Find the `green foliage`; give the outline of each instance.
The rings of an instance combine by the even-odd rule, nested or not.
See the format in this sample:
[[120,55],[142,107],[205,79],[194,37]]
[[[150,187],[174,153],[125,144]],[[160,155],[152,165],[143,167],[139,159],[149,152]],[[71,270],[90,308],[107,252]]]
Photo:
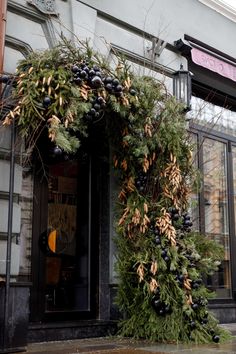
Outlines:
[[14,95],[16,106],[5,118],[4,124],[10,124],[14,118],[21,134],[25,137],[28,147],[31,151],[46,128],[49,139],[66,153],[74,153],[91,130],[96,131],[96,124],[101,121],[110,139],[112,146],[114,166],[118,174],[120,186],[117,213],[117,270],[119,277],[117,303],[124,317],[120,324],[120,331],[122,335],[161,341],[208,342],[212,340],[212,333],[221,335],[221,341],[229,335],[219,328],[214,317],[206,311],[208,301],[212,296],[202,281],[202,277],[215,271],[222,257],[222,249],[212,240],[191,232],[191,219],[188,213],[190,192],[196,175],[192,161],[192,146],[185,125],[185,117],[180,106],[174,98],[168,95],[163,84],[148,77],[137,77],[132,74],[124,59],[120,58],[116,69],[112,70],[103,58],[96,54],[86,45],[75,47],[64,39],[62,43],[52,50],[32,54],[19,64]]

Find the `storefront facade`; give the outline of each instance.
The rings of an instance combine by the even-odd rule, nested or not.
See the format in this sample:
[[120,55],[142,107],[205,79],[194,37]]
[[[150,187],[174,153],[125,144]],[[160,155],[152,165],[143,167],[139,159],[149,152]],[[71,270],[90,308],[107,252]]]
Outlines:
[[[154,5],[151,1],[122,3],[111,6],[109,1],[96,2],[92,0],[84,1],[44,1],[8,0],[5,46],[4,74],[14,73],[17,62],[32,50],[43,50],[55,46],[61,32],[72,40],[88,38],[93,48],[106,57],[113,66],[114,52],[125,55],[134,71],[140,75],[149,75],[161,80],[172,95],[174,73],[183,65],[184,69],[193,72],[191,111],[187,113],[186,123],[196,144],[196,163],[202,172],[203,187],[198,194],[193,194],[191,207],[195,228],[222,242],[225,249],[225,259],[216,275],[206,280],[210,288],[216,291],[218,297],[209,305],[222,322],[234,322],[236,318],[235,288],[236,280],[236,265],[234,257],[235,241],[235,200],[236,148],[235,127],[236,96],[235,92],[236,50],[232,46],[235,32],[233,19],[221,14],[207,4],[196,0],[183,0],[180,8],[177,2],[158,0]],[[114,268],[115,259],[114,236],[116,181],[111,166],[111,154],[108,141],[101,127],[73,158],[58,153],[42,141],[40,150],[46,162],[44,169],[39,162],[23,165],[24,152],[21,141],[17,140],[14,167],[13,214],[11,252],[11,277],[10,288],[15,291],[14,299],[23,296],[26,300],[23,309],[17,311],[19,319],[17,323],[23,323],[27,333],[25,342],[65,339],[107,335],[115,330],[115,322],[119,315],[114,302],[117,280]],[[4,278],[6,270],[6,242],[9,229],[7,224],[10,168],[11,128],[0,128],[0,209],[0,277]],[[211,24],[216,24],[224,30],[216,35]],[[1,302],[4,307],[4,285],[0,290]],[[61,239],[52,231],[59,226],[61,231]],[[8,315],[13,319],[17,317],[9,310]]]

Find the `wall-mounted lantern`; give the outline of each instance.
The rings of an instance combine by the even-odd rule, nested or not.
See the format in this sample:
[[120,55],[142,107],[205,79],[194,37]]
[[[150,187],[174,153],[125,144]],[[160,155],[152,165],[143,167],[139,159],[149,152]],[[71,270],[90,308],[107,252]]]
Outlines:
[[183,69],[183,65],[181,63],[180,69],[173,74],[173,94],[176,98],[178,102],[182,103],[184,106],[184,111],[186,112],[190,110],[191,110],[191,104],[192,84],[191,82],[193,74],[192,73],[188,71]]

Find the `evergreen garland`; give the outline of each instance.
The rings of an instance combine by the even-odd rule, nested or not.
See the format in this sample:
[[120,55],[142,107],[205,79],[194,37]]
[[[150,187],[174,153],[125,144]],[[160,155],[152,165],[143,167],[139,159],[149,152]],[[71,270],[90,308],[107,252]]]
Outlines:
[[192,147],[185,126],[185,118],[181,105],[168,95],[163,84],[149,77],[137,77],[129,69],[125,61],[120,59],[116,69],[112,70],[103,58],[95,53],[85,44],[75,47],[64,39],[56,48],[42,52],[34,52],[18,65],[13,93],[14,107],[4,118],[3,125],[10,125],[14,119],[19,131],[25,139],[27,148],[32,152],[39,137],[46,131],[57,152],[73,154],[79,148],[82,138],[87,136],[91,125],[95,126],[98,121],[103,120],[108,133],[111,137],[114,167],[118,172],[120,184],[117,217],[117,268],[119,279],[117,303],[124,317],[120,324],[120,331],[122,335],[161,341],[189,342],[194,341],[198,343],[223,340],[228,338],[228,333],[219,327],[215,318],[207,310],[208,299],[213,296],[206,288],[202,279],[203,275],[215,271],[223,254],[222,248],[217,244],[191,231],[192,222],[188,213],[190,191],[196,175],[192,163]]

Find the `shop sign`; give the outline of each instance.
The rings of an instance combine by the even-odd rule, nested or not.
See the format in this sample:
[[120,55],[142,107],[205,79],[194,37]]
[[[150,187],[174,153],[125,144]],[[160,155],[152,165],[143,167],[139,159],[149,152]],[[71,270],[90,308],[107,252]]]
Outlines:
[[231,80],[236,81],[236,66],[227,62],[224,61],[212,55],[200,50],[196,48],[192,48],[191,53],[193,62],[196,64],[201,66]]

